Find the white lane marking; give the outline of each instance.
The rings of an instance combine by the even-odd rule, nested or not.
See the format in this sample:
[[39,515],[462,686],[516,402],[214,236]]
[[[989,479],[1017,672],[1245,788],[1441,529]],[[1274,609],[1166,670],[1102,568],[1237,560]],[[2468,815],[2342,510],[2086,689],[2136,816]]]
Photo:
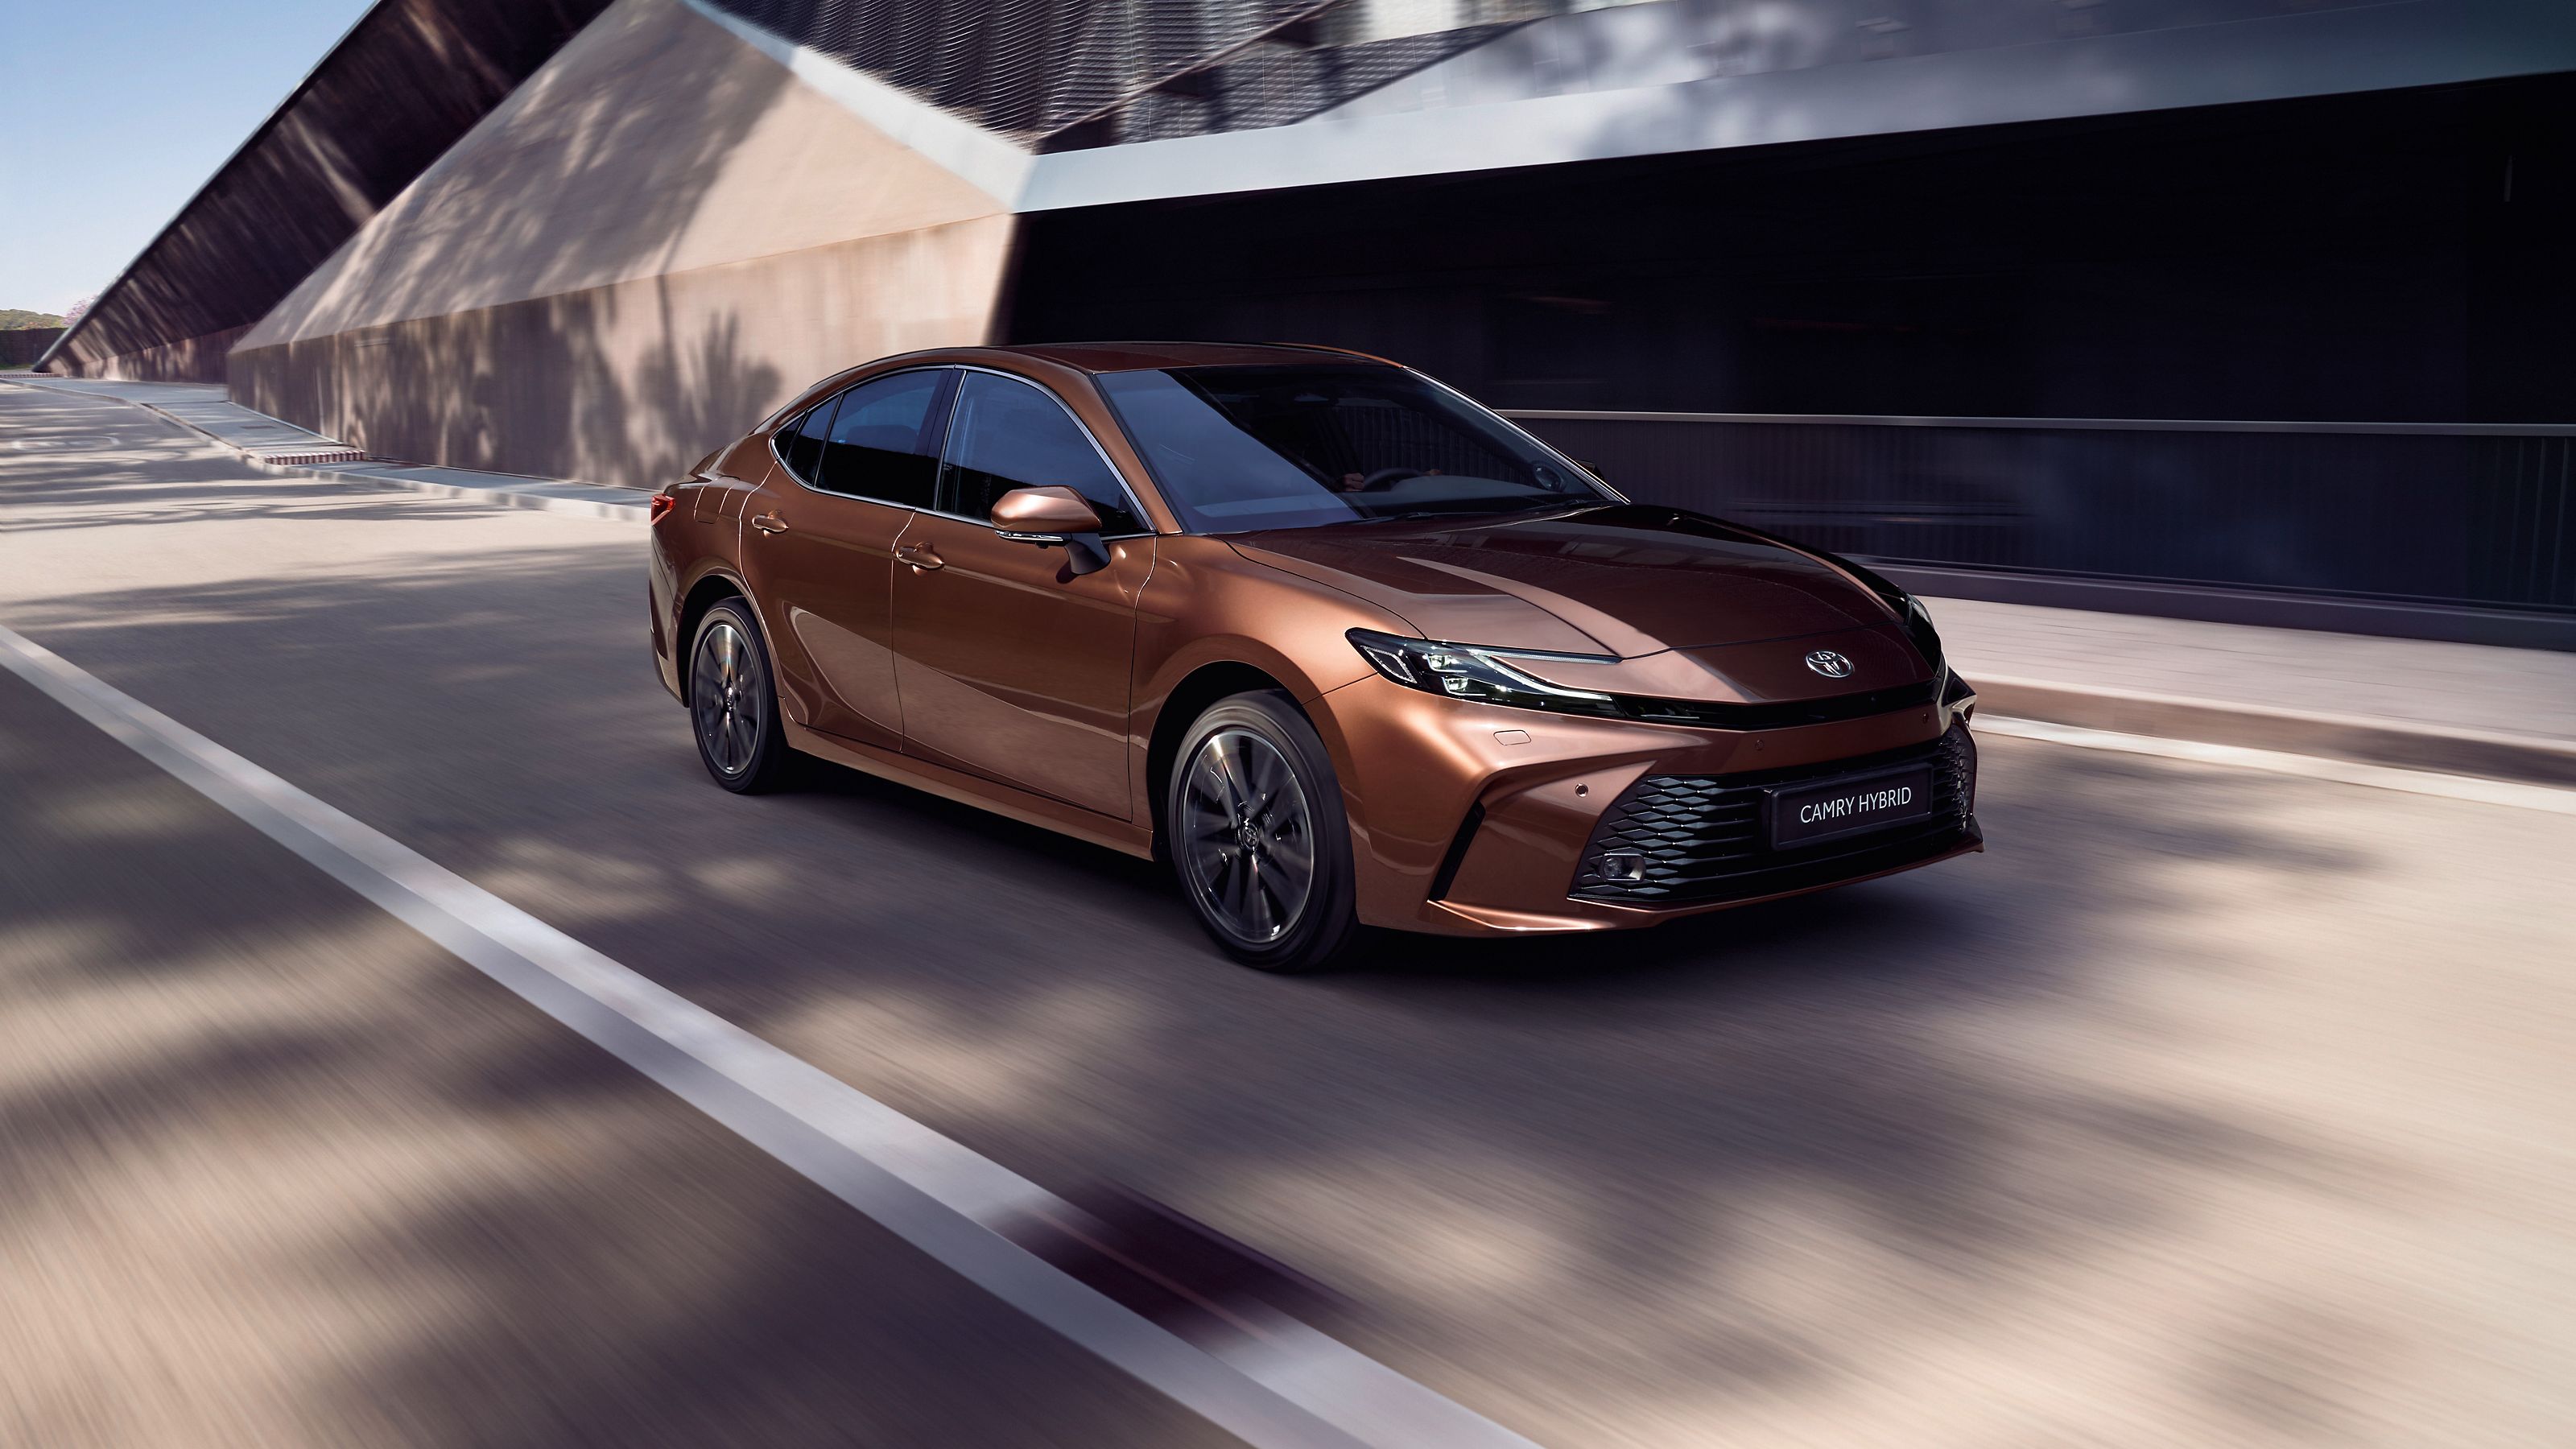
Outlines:
[[1971,728],[1980,733],[2258,770],[2370,787],[2576,816],[2576,790],[2347,761],[2248,747],[2131,734],[1979,713]]
[[2,627],[0,664],[196,790],[967,1279],[1250,1444],[1266,1449],[1413,1449],[1536,1449],[1535,1445],[1303,1324],[1220,1356],[1191,1344],[1020,1248],[995,1229],[1034,1210],[1074,1211],[1040,1187],[675,994]]

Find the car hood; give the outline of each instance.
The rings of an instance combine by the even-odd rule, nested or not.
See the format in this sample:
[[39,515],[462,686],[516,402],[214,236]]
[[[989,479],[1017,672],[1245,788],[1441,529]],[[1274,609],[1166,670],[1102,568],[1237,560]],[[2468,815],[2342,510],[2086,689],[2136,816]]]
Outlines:
[[1814,557],[1702,515],[1642,505],[1611,505],[1533,517],[1341,525],[1230,536],[1228,540],[1243,556],[1351,593],[1397,615],[1428,638],[1495,647],[1636,657],[1658,653],[1888,626],[1890,612],[1869,590]]

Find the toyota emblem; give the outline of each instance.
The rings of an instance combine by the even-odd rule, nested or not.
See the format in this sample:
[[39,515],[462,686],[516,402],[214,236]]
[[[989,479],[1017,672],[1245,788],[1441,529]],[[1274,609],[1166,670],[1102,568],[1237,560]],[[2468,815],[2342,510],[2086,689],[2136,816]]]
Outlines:
[[1832,650],[1816,650],[1805,656],[1805,664],[1812,671],[1824,677],[1838,679],[1850,676],[1853,672],[1854,666],[1846,656]]

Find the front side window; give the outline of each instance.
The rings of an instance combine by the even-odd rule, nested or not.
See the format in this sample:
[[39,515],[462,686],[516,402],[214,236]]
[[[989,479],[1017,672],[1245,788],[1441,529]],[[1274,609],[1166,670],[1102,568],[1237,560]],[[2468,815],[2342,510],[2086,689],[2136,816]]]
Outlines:
[[913,508],[933,507],[938,476],[940,400],[950,374],[945,370],[918,370],[899,373],[860,384],[841,394],[827,431],[816,487]]
[[1149,531],[1130,508],[1118,478],[1083,429],[1051,394],[1030,383],[991,373],[966,372],[959,388],[943,474],[941,510],[977,520],[988,520],[994,501],[1017,487],[1069,486],[1086,499],[1101,519],[1102,533],[1115,536]]
[[1407,516],[1485,515],[1610,501],[1571,464],[1504,420],[1411,372],[1383,365],[1224,366],[1111,373],[1098,380],[1169,504],[1195,532],[1224,533]]

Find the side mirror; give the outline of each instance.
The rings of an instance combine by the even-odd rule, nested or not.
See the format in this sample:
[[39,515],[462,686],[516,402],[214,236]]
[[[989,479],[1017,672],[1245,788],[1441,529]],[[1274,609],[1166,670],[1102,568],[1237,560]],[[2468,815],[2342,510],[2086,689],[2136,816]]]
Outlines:
[[1075,577],[1095,571],[1107,565],[1107,554],[1097,538],[1101,523],[1096,511],[1073,488],[1053,485],[1012,489],[995,500],[989,518],[1002,539],[1038,546],[1061,546],[1067,549],[1069,570]]
[[1607,481],[1607,475],[1598,463],[1588,459],[1576,459],[1578,464],[1597,478]]
[[1101,523],[1095,510],[1074,490],[1063,485],[1016,488],[996,499],[989,517],[996,530],[1006,539],[1040,545],[1063,544],[1066,535],[1098,533]]

